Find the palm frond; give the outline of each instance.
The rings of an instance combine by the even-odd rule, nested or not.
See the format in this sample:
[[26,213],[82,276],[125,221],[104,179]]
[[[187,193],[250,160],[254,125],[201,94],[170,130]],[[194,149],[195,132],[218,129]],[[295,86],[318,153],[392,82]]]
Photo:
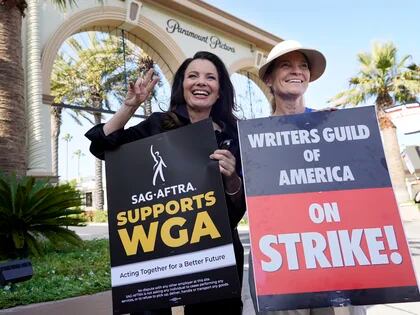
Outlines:
[[72,7],[72,6],[76,6],[77,4],[76,0],[52,0],[52,3],[56,5],[59,9],[64,10],[69,6]]
[[80,208],[82,202],[81,197],[79,192],[68,184],[64,185],[52,185],[44,180],[37,180],[32,177],[23,177],[19,178],[14,175],[0,175],[0,234],[4,242],[0,243],[0,253],[9,252],[10,257],[16,256],[16,252],[27,250],[34,255],[39,255],[42,248],[39,244],[44,238],[50,239],[53,243],[58,240],[76,244],[80,239],[72,232],[64,228],[64,226],[80,226],[84,224],[84,219],[80,216],[83,212]]
[[397,47],[391,42],[383,43],[375,42],[370,53],[364,52],[357,55],[360,67],[357,75],[349,79],[349,84],[350,88],[346,91],[342,91],[335,96],[331,98],[330,102],[339,106],[350,104],[356,106],[365,102],[372,97],[377,100],[376,105],[381,107],[386,106],[391,106],[394,100],[411,99],[415,98],[419,93],[420,87],[419,72],[415,64],[405,65],[411,60],[411,56],[404,56],[401,60],[397,61]]

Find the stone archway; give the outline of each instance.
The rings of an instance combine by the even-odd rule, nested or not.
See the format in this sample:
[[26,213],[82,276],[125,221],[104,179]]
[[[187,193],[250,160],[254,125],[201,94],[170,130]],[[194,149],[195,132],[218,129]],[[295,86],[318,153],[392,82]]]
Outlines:
[[[266,116],[268,116],[270,111],[269,104],[271,101],[272,96],[269,90],[262,80],[260,80],[257,73],[258,69],[254,58],[245,58],[239,60],[231,65],[229,68],[229,72],[231,73],[232,77],[235,88],[236,93],[238,93],[239,86],[235,86],[238,84],[237,80],[232,76],[235,74],[241,76],[243,76],[245,80],[251,80],[254,86],[253,88],[261,91],[266,101],[266,103],[264,99],[265,106],[269,106],[265,112]],[[241,102],[237,95],[237,103],[239,106]],[[243,117],[238,118],[256,118],[254,117],[246,117],[246,115]],[[255,117],[260,117],[259,115]],[[250,95],[247,96],[250,97]]]
[[256,62],[254,58],[244,58],[234,63],[229,67],[229,71],[231,74],[236,73],[244,74],[244,72],[248,72],[252,75],[250,75],[250,79],[259,87],[264,94],[268,100],[271,100],[272,95],[271,95],[270,91],[261,79],[260,80],[257,74],[258,68],[256,65]]
[[[28,23],[32,23],[27,41],[26,52],[29,60],[26,71],[28,91],[27,103],[28,109],[28,121],[30,128],[28,143],[28,174],[38,176],[51,176],[52,162],[51,156],[50,105],[53,99],[50,95],[50,79],[53,66],[58,50],[67,38],[83,30],[94,29],[98,27],[105,26],[124,29],[127,34],[143,39],[148,49],[147,53],[155,58],[167,80],[171,80],[174,72],[185,58],[185,55],[176,42],[160,27],[151,20],[144,16],[140,16],[140,9],[134,17],[130,14],[131,6],[134,0],[125,2],[111,1],[112,5],[84,4],[68,13],[62,14],[58,12],[51,6],[45,6],[41,9],[37,2],[30,2],[30,9],[28,15]],[[44,19],[52,14],[56,14],[59,19]]]
[[119,27],[127,30],[127,32],[145,40],[154,52],[159,52],[159,57],[157,61],[164,60],[164,63],[159,64],[167,79],[171,80],[173,74],[176,70],[181,62],[185,59],[185,55],[174,41],[159,27],[150,20],[144,17],[141,18],[136,25],[125,23],[126,11],[121,8],[104,6],[100,11],[95,8],[88,9],[77,13],[61,25],[47,42],[43,50],[41,62],[42,72],[42,79],[43,95],[50,95],[50,78],[54,61],[58,51],[62,44],[67,38],[81,30],[93,29],[103,25]]
[[[36,0],[28,0],[28,9],[24,25],[26,29],[24,41],[24,54],[27,60],[25,69],[28,130],[28,169],[27,174],[37,176],[51,176],[50,105],[53,99],[50,95],[50,78],[56,55],[64,41],[69,37],[84,30],[94,30],[99,27],[122,28],[125,32],[143,40],[151,50],[145,52],[155,58],[167,80],[171,81],[173,74],[185,58],[195,51],[204,50],[214,51],[227,64],[232,64],[231,71],[235,72],[253,66],[253,60],[260,60],[281,38],[269,33],[203,2],[192,0],[180,1],[148,0],[108,0],[101,4],[96,1],[79,1],[77,6],[69,7],[66,12],[61,12],[49,2],[42,3]],[[168,30],[168,21],[176,19],[179,23],[179,28],[175,31]],[[255,83],[269,96],[262,83],[255,79]],[[212,46],[207,39],[216,38],[219,44]]]

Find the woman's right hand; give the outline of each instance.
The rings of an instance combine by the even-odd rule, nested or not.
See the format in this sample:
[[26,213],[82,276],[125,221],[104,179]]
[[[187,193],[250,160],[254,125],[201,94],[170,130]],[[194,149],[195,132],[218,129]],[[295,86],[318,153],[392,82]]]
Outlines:
[[152,78],[154,73],[153,69],[149,69],[144,78],[138,78],[136,83],[130,82],[126,98],[123,105],[119,109],[112,117],[103,127],[103,131],[106,137],[107,136],[117,130],[123,128],[128,121],[132,116],[140,105],[148,98],[151,92],[159,79],[158,77]]
[[135,83],[131,82],[129,84],[127,95],[123,105],[136,108],[142,104],[149,96],[154,87],[159,80],[157,76],[153,78],[154,70],[153,68],[149,69],[144,78],[139,77]]

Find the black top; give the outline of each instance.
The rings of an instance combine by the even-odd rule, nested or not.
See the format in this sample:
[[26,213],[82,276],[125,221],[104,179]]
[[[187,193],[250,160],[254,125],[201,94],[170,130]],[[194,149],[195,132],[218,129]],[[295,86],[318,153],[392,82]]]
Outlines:
[[[105,155],[105,151],[115,149],[121,145],[154,135],[168,131],[191,123],[185,105],[176,109],[172,114],[156,112],[146,119],[138,124],[127,129],[121,128],[106,136],[103,131],[103,124],[99,124],[90,129],[85,135],[91,142],[90,150],[93,155],[100,159],[104,159]],[[244,195],[239,206],[234,204],[228,196],[226,196],[229,217],[239,276],[242,284],[243,254],[243,250],[236,228],[237,225],[245,213],[246,208]],[[217,141],[219,148],[229,142],[229,150],[235,157],[237,174],[242,178],[238,137],[237,133],[236,126],[229,126],[221,121],[216,122],[222,129],[222,131],[215,131]],[[175,125],[174,120],[178,120]]]
[[[121,128],[106,136],[103,130],[103,124],[99,124],[87,131],[85,135],[91,142],[90,150],[93,155],[100,159],[104,159],[106,150],[113,150],[117,148],[121,145],[164,132],[173,129],[190,124],[191,122],[188,116],[185,106],[178,108],[173,112],[179,120],[178,125],[168,126],[168,123],[172,120],[168,113],[157,112],[138,124],[127,129]],[[238,175],[242,177],[239,148],[238,137],[236,128],[230,127],[222,122],[217,122],[223,131],[215,131],[216,138],[219,148],[224,144],[229,143],[229,151],[235,156],[236,162],[236,171]],[[244,198],[239,209],[231,203],[230,198],[226,198],[228,206],[230,223],[233,230],[235,228],[244,214],[246,209]]]

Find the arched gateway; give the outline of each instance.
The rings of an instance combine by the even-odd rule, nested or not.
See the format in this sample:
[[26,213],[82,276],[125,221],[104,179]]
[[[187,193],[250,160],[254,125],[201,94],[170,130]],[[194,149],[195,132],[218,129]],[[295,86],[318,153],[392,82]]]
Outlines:
[[38,176],[52,176],[51,163],[50,115],[50,105],[52,101],[50,94],[50,80],[53,64],[59,48],[68,37],[83,30],[93,30],[99,27],[117,27],[139,38],[159,54],[158,62],[167,79],[171,80],[174,72],[183,60],[199,50],[207,50],[215,53],[223,59],[231,73],[245,71],[254,75],[248,76],[268,95],[261,82],[257,79],[256,70],[269,50],[281,39],[199,0],[104,0],[103,6],[94,0],[78,1],[78,6],[69,8],[65,13],[61,12],[47,1],[28,0],[28,11],[25,21],[24,53],[27,61],[25,69],[27,91],[26,95],[28,119],[29,141],[28,174]]

